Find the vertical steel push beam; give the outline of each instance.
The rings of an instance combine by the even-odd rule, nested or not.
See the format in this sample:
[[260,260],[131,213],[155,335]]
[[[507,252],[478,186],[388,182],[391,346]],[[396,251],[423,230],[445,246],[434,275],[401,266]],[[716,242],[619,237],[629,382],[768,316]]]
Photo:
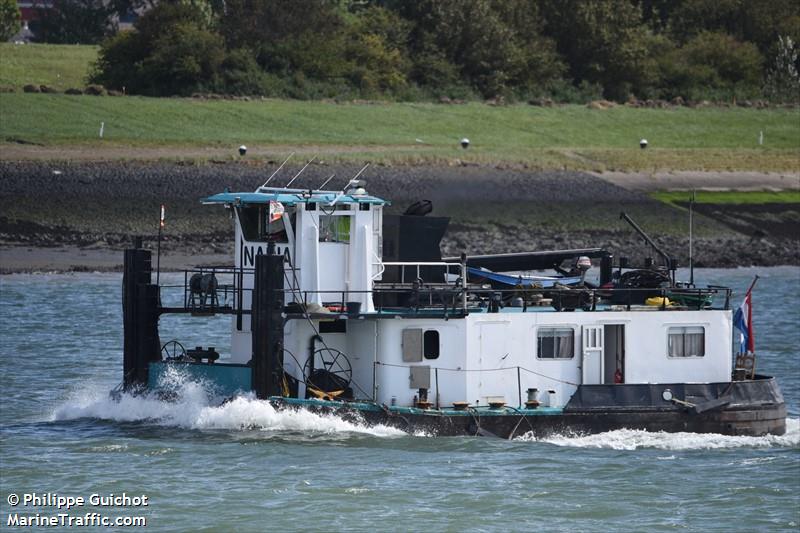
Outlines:
[[252,327],[251,331],[253,351],[252,360],[252,382],[257,398],[264,399],[280,394],[281,387],[283,360],[284,327],[283,316],[284,296],[283,292],[284,258],[283,254],[273,254],[274,246],[270,244],[268,254],[255,257],[255,274],[252,304]]

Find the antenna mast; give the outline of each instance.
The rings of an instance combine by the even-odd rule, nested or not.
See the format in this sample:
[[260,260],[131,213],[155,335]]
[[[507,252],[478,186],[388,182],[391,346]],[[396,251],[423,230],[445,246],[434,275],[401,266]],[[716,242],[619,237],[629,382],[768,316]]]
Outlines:
[[326,179],[318,188],[317,190],[322,190],[323,187],[337,175],[334,173]]
[[370,163],[367,163],[344,187],[341,193],[334,198],[329,205],[331,206],[335,204],[345,193],[347,187],[357,180],[357,179],[370,165]]
[[292,152],[284,161],[273,173],[264,183],[260,188],[266,187],[267,185],[273,178],[283,167],[294,154],[296,152]]
[[285,188],[288,188],[305,169],[313,162],[316,157],[317,156],[313,156],[306,164],[285,186]]

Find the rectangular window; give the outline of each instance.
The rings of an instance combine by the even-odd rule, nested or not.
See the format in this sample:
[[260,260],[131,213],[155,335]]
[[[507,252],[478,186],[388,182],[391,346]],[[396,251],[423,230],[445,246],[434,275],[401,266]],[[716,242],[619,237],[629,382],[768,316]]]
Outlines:
[[320,320],[319,325],[319,333],[346,333],[347,331],[346,327],[347,323],[347,320],[338,319],[334,320]]
[[259,207],[238,207],[236,210],[244,238],[249,241],[257,241],[259,237]]
[[680,327],[670,327],[668,330],[668,357],[703,357],[705,354],[705,339],[704,328],[701,326],[684,326]]
[[[271,241],[284,243],[288,242],[287,232],[284,223],[283,217],[273,220],[269,220],[269,206],[259,206],[245,205],[236,209],[243,235],[245,240],[252,242],[266,242]],[[294,227],[296,216],[294,206],[285,206],[285,212],[289,215],[290,223]]]
[[537,357],[540,359],[571,359],[574,355],[574,330],[571,328],[539,328],[537,334]]
[[350,237],[351,215],[323,215],[319,217],[319,242],[329,242],[350,243]]

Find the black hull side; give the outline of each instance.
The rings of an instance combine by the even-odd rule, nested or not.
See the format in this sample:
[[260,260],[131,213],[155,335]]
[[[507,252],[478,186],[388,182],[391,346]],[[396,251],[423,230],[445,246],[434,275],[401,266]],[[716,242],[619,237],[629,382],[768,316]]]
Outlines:
[[[555,434],[574,435],[593,434],[621,429],[672,432],[712,433],[741,436],[783,435],[786,430],[786,408],[781,394],[773,377],[748,381],[714,384],[622,385],[593,385],[580,387],[563,411],[516,409],[470,409],[466,411],[377,408],[374,404],[355,404],[324,402],[305,402],[301,405],[278,398],[269,399],[278,407],[301,408],[324,414],[333,414],[345,419],[370,425],[381,424],[397,428],[410,433],[421,433],[437,436],[492,436],[508,439],[530,433],[538,437]],[[661,395],[665,389],[682,392],[680,403],[665,401]]]

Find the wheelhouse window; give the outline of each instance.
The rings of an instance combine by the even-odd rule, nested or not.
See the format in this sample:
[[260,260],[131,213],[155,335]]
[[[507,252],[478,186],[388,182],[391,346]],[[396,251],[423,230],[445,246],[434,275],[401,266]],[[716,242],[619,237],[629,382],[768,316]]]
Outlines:
[[[236,211],[242,231],[245,240],[253,242],[288,242],[288,238],[283,216],[275,217],[269,217],[269,205],[249,205],[241,207],[237,207]],[[290,224],[294,225],[296,217],[295,206],[286,206],[285,211],[289,216]]]
[[321,215],[319,218],[319,242],[327,242],[350,243],[350,237],[351,215]]
[[681,327],[670,327],[668,330],[668,357],[703,357],[705,354],[705,335],[703,326],[683,326]]
[[537,357],[540,359],[570,359],[574,357],[574,330],[571,328],[539,328],[537,332]]

